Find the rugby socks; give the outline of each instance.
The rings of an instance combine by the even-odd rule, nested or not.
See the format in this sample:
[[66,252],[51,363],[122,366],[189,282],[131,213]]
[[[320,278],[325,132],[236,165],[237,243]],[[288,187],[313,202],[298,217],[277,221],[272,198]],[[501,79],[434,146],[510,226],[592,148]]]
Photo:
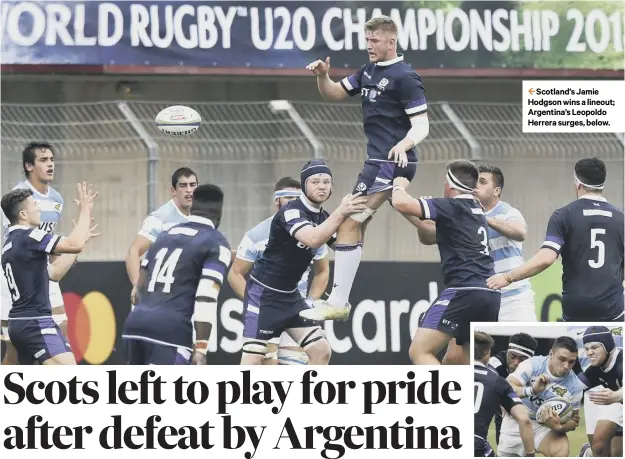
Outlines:
[[339,308],[345,307],[348,302],[353,284],[362,256],[362,242],[351,244],[337,244],[335,247],[335,258],[334,281],[333,288],[327,302],[333,306]]

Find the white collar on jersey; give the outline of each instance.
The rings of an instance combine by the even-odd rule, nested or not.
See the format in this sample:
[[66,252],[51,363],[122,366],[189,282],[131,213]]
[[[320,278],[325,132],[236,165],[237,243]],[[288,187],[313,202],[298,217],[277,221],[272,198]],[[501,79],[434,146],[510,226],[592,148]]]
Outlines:
[[178,213],[182,216],[186,218],[188,218],[188,216],[184,214],[176,204],[174,200],[172,199],[171,198],[171,202],[174,207]]
[[455,196],[454,199],[467,199],[474,200],[475,198],[475,196],[470,194],[462,194]]
[[8,231],[11,232],[15,230],[27,230],[34,229],[23,225],[13,225],[8,228]]
[[594,200],[598,201],[607,202],[607,200],[605,197],[596,195],[588,194],[578,197],[580,198],[578,199],[585,199]]
[[483,363],[477,360],[474,360],[474,365],[481,366],[487,368],[487,366]]
[[191,222],[202,224],[215,228],[215,226],[211,219],[195,215],[192,215],[188,217],[188,221]]
[[50,188],[48,185],[46,193],[42,193],[37,190],[27,178],[24,182],[33,192],[40,196],[45,197],[49,197],[50,193]]
[[607,373],[611,371],[615,365],[617,360],[618,354],[622,351],[618,348],[615,348],[610,354],[608,357],[607,362],[607,366],[604,367],[606,368],[601,368],[601,370],[605,373]]
[[402,61],[404,60],[404,56],[403,54],[399,54],[398,57],[388,61],[378,62],[375,63],[376,66],[389,66]]
[[300,194],[300,199],[308,210],[315,213],[320,213],[321,211],[321,207],[315,207],[313,203],[306,197],[304,193]]

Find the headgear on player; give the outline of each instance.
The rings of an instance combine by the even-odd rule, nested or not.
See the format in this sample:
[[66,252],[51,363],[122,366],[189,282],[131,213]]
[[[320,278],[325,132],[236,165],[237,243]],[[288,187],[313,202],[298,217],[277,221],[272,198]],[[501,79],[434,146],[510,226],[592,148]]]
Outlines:
[[607,327],[599,326],[591,326],[586,329],[583,336],[583,344],[585,345],[589,343],[600,343],[604,348],[607,354],[609,355],[615,347],[615,342],[613,336],[611,332]]
[[[329,167],[321,160],[316,159],[306,162],[302,168],[301,173],[301,187],[304,195],[309,199],[310,199],[306,185],[309,178],[315,175],[320,174],[328,174],[332,179],[332,173]],[[332,189],[330,184],[330,190],[327,197],[324,201],[330,197]]]

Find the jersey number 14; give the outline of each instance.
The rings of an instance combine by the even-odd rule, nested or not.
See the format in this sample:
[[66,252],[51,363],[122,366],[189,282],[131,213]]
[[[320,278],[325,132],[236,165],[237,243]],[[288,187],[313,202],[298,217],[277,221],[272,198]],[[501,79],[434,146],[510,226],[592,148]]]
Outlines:
[[170,293],[171,287],[175,280],[174,273],[175,269],[183,250],[179,248],[173,250],[168,257],[168,248],[162,248],[157,253],[155,257],[154,266],[147,291],[150,292],[154,292],[157,284],[163,284],[162,293]]

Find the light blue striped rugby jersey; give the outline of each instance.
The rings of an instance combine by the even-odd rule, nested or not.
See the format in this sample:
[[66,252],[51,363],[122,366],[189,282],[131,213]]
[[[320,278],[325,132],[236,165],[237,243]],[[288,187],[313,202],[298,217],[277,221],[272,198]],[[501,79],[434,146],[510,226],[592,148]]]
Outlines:
[[[260,259],[269,240],[271,224],[273,216],[271,216],[254,227],[247,232],[241,241],[237,250],[237,258],[253,263]],[[308,268],[301,279],[298,285],[298,289],[303,297],[307,297],[308,287],[308,281],[310,272],[310,268]],[[313,260],[323,259],[329,252],[326,244],[317,249],[310,249],[314,251]]]
[[188,221],[188,217],[177,207],[173,200],[170,200],[152,213],[144,220],[138,234],[148,239],[153,243],[162,232],[165,231],[178,224]]
[[[512,240],[502,235],[494,229],[489,227],[488,234],[490,250],[490,254],[494,261],[494,271],[497,273],[506,273],[524,263],[522,246],[522,242]],[[503,201],[499,201],[496,205],[485,214],[487,218],[490,217],[507,221],[514,221],[519,222],[528,227],[520,211]],[[531,284],[528,278],[516,282],[502,289],[502,300],[511,297],[527,292],[531,290]]]
[[[16,185],[12,190],[21,189],[31,189],[33,192],[33,197],[38,204],[41,210],[41,221],[39,228],[48,233],[54,233],[60,219],[64,204],[62,196],[52,187],[48,187],[48,192],[43,194],[36,190],[28,180],[24,180]],[[2,218],[3,234],[5,238],[8,233],[9,221],[3,212]]]
[[536,413],[539,407],[546,401],[552,398],[559,397],[563,397],[569,400],[572,405],[574,410],[579,410],[585,386],[577,377],[572,370],[565,377],[556,377],[549,372],[548,367],[549,356],[535,356],[521,363],[511,375],[526,386],[533,384],[538,377],[543,374],[547,375],[549,379],[546,389],[542,392],[531,397],[527,397],[522,399],[523,404],[527,407],[530,419],[536,420]]
[[[584,348],[583,337],[585,330],[590,326],[567,326],[567,334],[576,341],[578,348],[578,357],[582,370],[585,370],[591,365]],[[623,348],[623,323],[606,326],[611,330],[617,349],[618,348]]]

